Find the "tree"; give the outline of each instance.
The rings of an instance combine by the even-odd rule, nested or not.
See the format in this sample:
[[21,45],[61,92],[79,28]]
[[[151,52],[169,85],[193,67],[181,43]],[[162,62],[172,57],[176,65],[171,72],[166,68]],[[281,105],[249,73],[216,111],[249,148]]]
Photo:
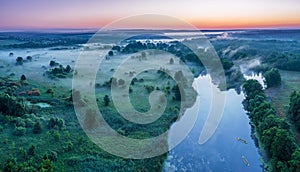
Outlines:
[[294,139],[291,133],[286,130],[282,129],[277,129],[277,131],[272,142],[270,151],[272,156],[281,161],[287,161],[291,159],[292,154],[294,151],[296,147],[295,144]]
[[116,51],[120,52],[121,48],[122,47],[115,45],[117,46],[113,46],[112,49],[112,50],[116,50]]
[[169,64],[174,64],[174,59],[172,57],[169,62]]
[[267,88],[279,86],[281,83],[281,77],[279,72],[278,69],[272,68],[272,69],[266,72],[265,75],[265,83],[267,86]]
[[126,82],[122,79],[119,79],[118,82],[119,85],[124,85],[125,83]]
[[16,60],[16,64],[18,65],[22,65],[23,63],[23,58],[21,57],[17,57]]
[[21,81],[25,81],[26,79],[25,75],[23,74],[20,79]]
[[51,60],[49,64],[52,68],[53,67],[59,65],[59,64],[52,60]]
[[300,129],[300,91],[298,92],[295,91],[291,94],[290,98],[289,109],[288,113],[289,111],[289,117],[292,122],[296,127],[299,131]]
[[[184,97],[181,96],[184,96],[184,93],[182,88],[181,91],[178,85],[176,85],[172,88],[172,92],[173,90],[175,97],[174,95],[174,100],[179,101],[184,100]],[[182,90],[182,95],[181,93]]]
[[65,69],[65,72],[69,73],[69,71],[70,73],[72,69],[71,69],[70,65],[67,65]]
[[260,95],[264,97],[265,97],[265,95],[263,91],[262,85],[256,80],[252,79],[248,80],[243,84],[243,90],[246,94],[247,95],[246,99],[253,99],[255,96]]
[[109,51],[108,54],[109,56],[113,56],[114,55],[113,51]]
[[105,95],[103,101],[104,99],[104,105],[107,106],[109,105],[110,99],[108,95]]
[[146,52],[142,51],[144,52],[141,52],[141,57],[144,58],[146,57]]
[[297,149],[293,152],[290,162],[289,160],[290,170],[291,171],[296,171],[300,169],[300,149],[299,148]]
[[279,128],[277,127],[272,127],[272,128],[265,130],[262,135],[261,139],[265,149],[271,158],[276,160],[283,161],[288,161],[291,157],[292,154],[296,147],[295,144],[294,139],[292,135],[288,130]]
[[180,83],[184,85],[186,84],[187,80],[184,76],[182,71],[177,71],[174,76],[175,80]]
[[234,65],[233,62],[230,61],[226,58],[221,58],[221,62],[223,66],[224,70],[228,70]]
[[275,115],[273,114],[269,114],[271,115],[266,115],[266,117],[264,117],[263,121],[259,123],[258,127],[257,128],[258,133],[261,135],[263,132],[264,131],[273,127],[275,127],[283,129],[289,130],[290,128],[289,124],[287,123],[285,119],[281,118],[279,118]]
[[32,61],[32,56],[28,56],[25,58],[29,61]]

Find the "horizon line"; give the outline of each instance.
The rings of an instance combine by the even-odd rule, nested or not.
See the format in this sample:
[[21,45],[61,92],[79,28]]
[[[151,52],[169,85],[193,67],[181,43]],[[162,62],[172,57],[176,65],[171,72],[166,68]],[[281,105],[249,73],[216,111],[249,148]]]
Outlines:
[[[300,26],[298,27],[260,27],[254,28],[256,27],[240,28],[207,28],[189,29],[179,28],[175,29],[169,28],[161,28],[157,29],[153,28],[127,28],[113,29],[112,31],[122,31],[130,30],[135,31],[133,30],[139,31],[137,30],[154,31],[161,31],[165,30],[174,31],[226,31],[245,30],[300,30]],[[57,27],[51,28],[52,27],[46,28],[34,28],[36,27],[31,28],[27,27],[23,28],[12,28],[14,27],[8,28],[1,28],[0,26],[0,32],[34,32],[53,31],[85,31],[96,32],[102,29],[100,28],[93,28],[87,27],[83,28],[73,27],[67,27],[55,28]]]

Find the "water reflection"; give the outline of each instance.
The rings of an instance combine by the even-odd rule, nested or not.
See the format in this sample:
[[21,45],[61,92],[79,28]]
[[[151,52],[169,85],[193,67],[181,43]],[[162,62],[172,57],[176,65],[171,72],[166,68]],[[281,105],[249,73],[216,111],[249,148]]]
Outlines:
[[[255,146],[254,142],[251,138],[251,128],[249,124],[249,120],[243,108],[242,103],[244,96],[243,94],[238,95],[234,90],[223,91],[226,95],[225,109],[224,110],[223,117],[214,135],[205,143],[201,145],[197,142],[205,121],[210,111],[210,108],[218,108],[211,105],[213,87],[216,87],[211,82],[210,75],[205,76],[201,76],[195,79],[198,86],[197,90],[199,94],[196,102],[194,106],[198,106],[200,109],[198,117],[194,127],[184,141],[172,150],[171,150],[165,163],[164,171],[226,171],[230,172],[237,171],[237,172],[244,171],[246,172],[261,171],[261,166],[260,157],[258,153],[258,149]],[[169,137],[169,142],[172,142],[172,138],[176,137],[176,133],[180,132],[180,128],[171,127]],[[184,116],[179,120],[189,120],[191,111],[186,111]],[[248,167],[241,157],[244,156],[250,164]],[[237,136],[247,141],[247,144],[237,140]]]

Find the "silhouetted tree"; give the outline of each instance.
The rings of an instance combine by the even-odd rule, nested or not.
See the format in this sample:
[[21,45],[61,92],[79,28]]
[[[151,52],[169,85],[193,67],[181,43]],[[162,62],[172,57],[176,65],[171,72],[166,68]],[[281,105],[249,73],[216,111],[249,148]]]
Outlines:
[[26,78],[24,74],[23,74],[20,79],[22,81],[26,80]]
[[32,56],[28,56],[25,58],[29,61],[32,61]]
[[110,99],[108,95],[105,95],[103,101],[104,99],[104,105],[107,106],[109,105]]
[[108,54],[109,56],[113,56],[114,55],[113,51],[109,51]]
[[16,64],[18,65],[22,65],[23,63],[23,58],[21,57],[17,57],[16,60]]
[[174,59],[172,57],[169,62],[169,64],[174,64]]

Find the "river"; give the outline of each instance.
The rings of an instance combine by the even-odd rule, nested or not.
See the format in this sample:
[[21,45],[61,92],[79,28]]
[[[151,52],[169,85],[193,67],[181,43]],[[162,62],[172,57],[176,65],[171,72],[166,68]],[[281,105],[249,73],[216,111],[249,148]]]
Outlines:
[[[200,171],[245,172],[255,172],[262,171],[260,157],[258,150],[254,143],[254,141],[251,137],[251,127],[249,123],[249,119],[243,107],[242,102],[244,98],[243,93],[238,94],[232,89],[223,92],[226,96],[225,106],[223,116],[215,133],[207,142],[202,145],[198,143],[199,137],[205,121],[210,110],[210,108],[219,108],[213,106],[211,102],[212,98],[212,87],[217,87],[212,84],[210,76],[206,75],[207,76],[200,76],[194,80],[198,84],[197,90],[198,94],[196,102],[193,106],[199,106],[198,117],[193,128],[186,138],[177,146],[169,152],[168,157],[165,163],[164,171]],[[169,136],[175,135],[180,132],[178,128],[173,125],[170,130]],[[188,119],[191,115],[187,115],[192,111],[186,111],[183,117]],[[248,142],[247,144],[237,140],[237,136]],[[243,156],[246,158],[250,165],[248,167],[242,158]],[[169,137],[169,143],[173,139]],[[180,119],[179,122],[184,119]]]

